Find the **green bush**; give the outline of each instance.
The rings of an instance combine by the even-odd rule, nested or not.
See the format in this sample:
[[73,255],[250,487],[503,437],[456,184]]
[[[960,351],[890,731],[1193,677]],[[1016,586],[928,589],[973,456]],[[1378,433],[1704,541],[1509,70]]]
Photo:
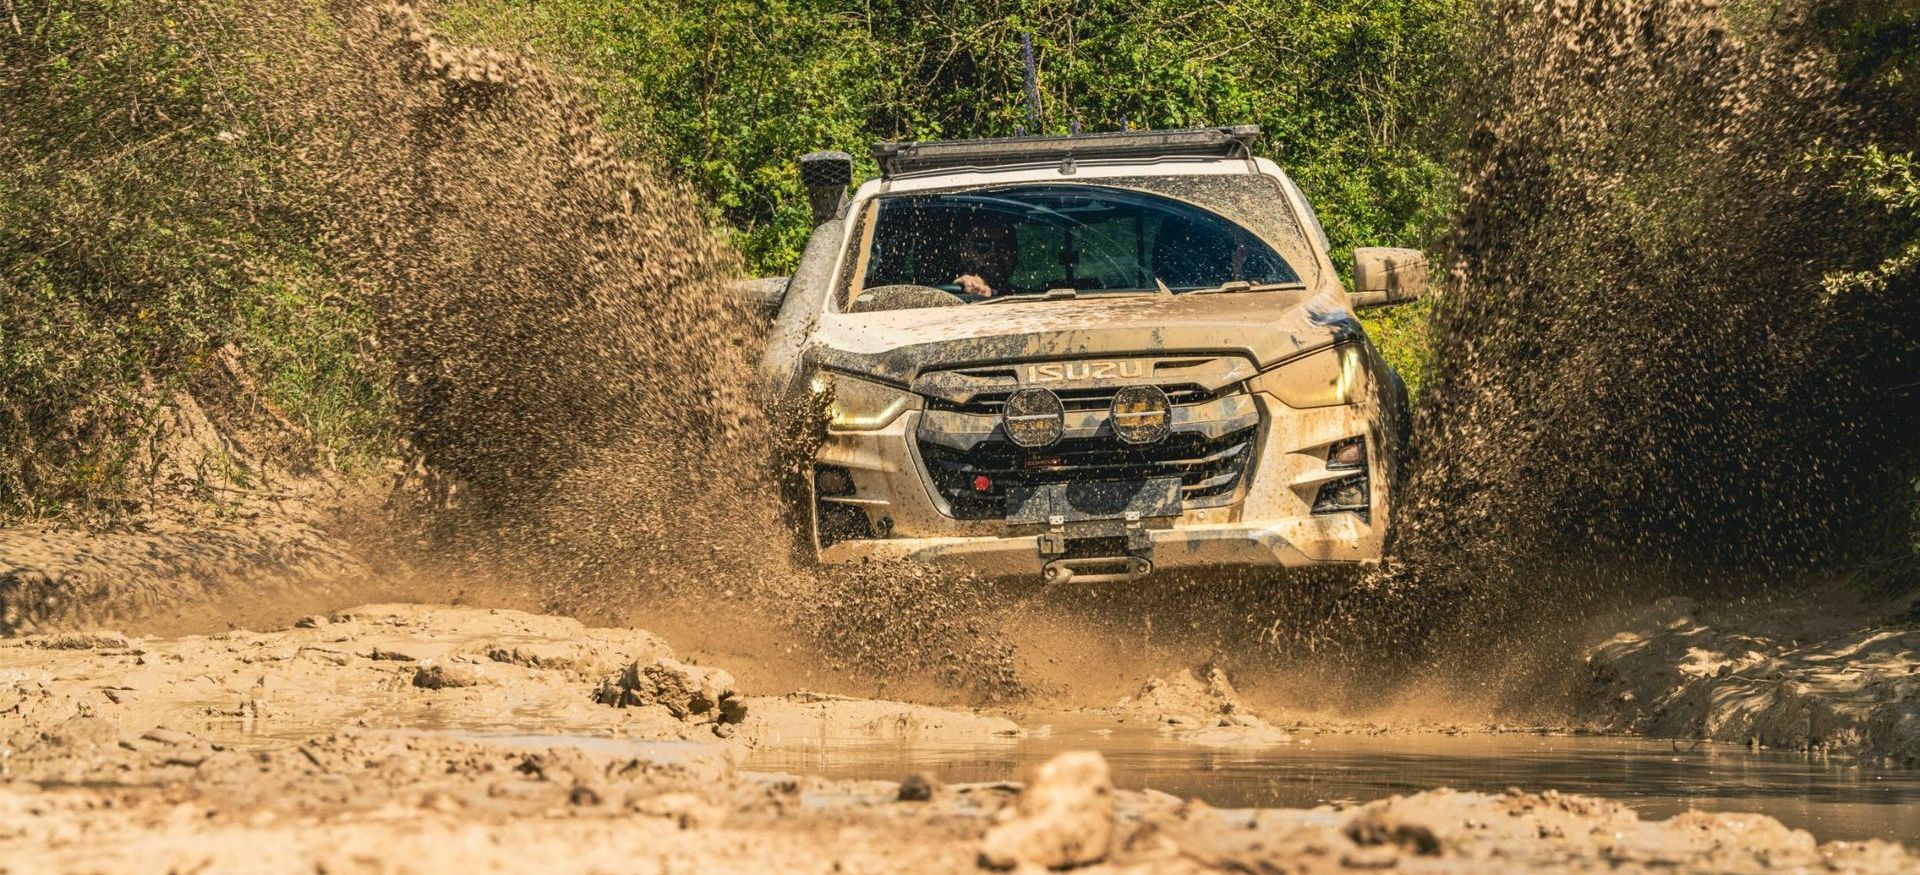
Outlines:
[[[439,13],[444,26],[465,40],[540,47],[589,81],[606,107],[609,123],[690,181],[714,208],[716,224],[730,230],[756,273],[782,273],[791,267],[810,227],[793,160],[809,150],[839,148],[863,159],[874,141],[1012,135],[1018,128],[1063,134],[1077,121],[1084,130],[1256,123],[1267,133],[1261,149],[1290,171],[1314,201],[1343,266],[1355,245],[1431,245],[1450,214],[1453,182],[1446,168],[1447,128],[1436,115],[1456,64],[1451,56],[1467,5],[1457,0],[1340,0],[1320,4],[1286,0],[1214,5],[1171,0],[1123,3],[1004,0],[973,4],[802,0],[692,4],[598,0],[453,0]],[[1424,308],[1368,315],[1367,324],[1416,388],[1425,363]],[[1041,92],[1039,124],[1029,122],[1020,35],[1032,36]]]
[[16,4],[19,32],[0,41],[5,63],[0,125],[0,216],[0,518],[84,515],[138,508],[151,422],[159,406],[229,349],[237,349],[264,402],[339,448],[374,439],[383,427],[382,377],[360,350],[360,318],[308,255],[320,231],[310,175],[286,149],[271,78],[298,61],[304,39],[326,38],[324,15],[263,27],[258,8],[243,2],[124,2],[120,0],[54,0],[45,4]]

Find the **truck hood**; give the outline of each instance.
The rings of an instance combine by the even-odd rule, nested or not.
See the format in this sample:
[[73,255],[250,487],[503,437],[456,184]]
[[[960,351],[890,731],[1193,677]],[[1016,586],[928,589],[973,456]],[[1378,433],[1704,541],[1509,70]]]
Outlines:
[[1308,291],[1237,292],[1170,296],[1145,295],[913,309],[860,314],[824,314],[818,323],[809,354],[816,365],[900,385],[910,384],[919,374],[958,367],[1023,361],[1190,353],[1239,354],[1263,367],[1361,333],[1344,293],[1334,289],[1316,293]]

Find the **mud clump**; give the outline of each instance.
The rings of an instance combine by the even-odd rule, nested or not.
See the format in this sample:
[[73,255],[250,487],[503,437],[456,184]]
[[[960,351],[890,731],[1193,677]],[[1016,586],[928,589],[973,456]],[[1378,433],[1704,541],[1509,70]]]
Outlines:
[[636,661],[602,682],[595,695],[596,702],[621,708],[656,705],[664,706],[675,718],[700,722],[739,723],[746,715],[746,707],[735,688],[734,677],[722,669],[689,665],[670,658],[663,657],[650,661]]
[[412,684],[417,687],[432,690],[477,687],[488,682],[487,677],[473,665],[465,663],[443,663],[419,667],[413,675]]
[[941,789],[941,783],[937,777],[928,772],[917,772],[902,780],[895,798],[903,802],[929,802]]
[[1375,810],[1354,818],[1343,829],[1343,834],[1360,846],[1392,845],[1419,856],[1433,856],[1442,853],[1442,844],[1428,825],[1391,817],[1385,811]]
[[981,843],[980,864],[987,868],[1005,870],[1024,865],[1058,870],[1100,862],[1108,857],[1115,832],[1114,790],[1106,760],[1095,751],[1076,751],[1059,754],[1036,769],[1016,801],[987,832]]
[[1206,665],[1193,670],[1176,673],[1167,678],[1156,677],[1149,680],[1137,695],[1121,700],[1112,710],[1117,713],[1147,716],[1162,732],[1176,736],[1186,743],[1222,746],[1268,745],[1290,743],[1292,737],[1252,711],[1234,688],[1223,669],[1216,665]]

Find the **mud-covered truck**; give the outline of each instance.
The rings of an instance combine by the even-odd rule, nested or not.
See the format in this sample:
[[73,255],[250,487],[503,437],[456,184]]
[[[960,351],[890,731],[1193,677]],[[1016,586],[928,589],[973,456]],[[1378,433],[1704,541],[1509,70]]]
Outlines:
[[1387,540],[1405,424],[1405,386],[1370,343],[1353,311],[1414,300],[1426,286],[1427,262],[1418,250],[1357,249],[1350,292],[1329,258],[1327,237],[1301,191],[1272,161],[1252,155],[1256,127],[878,144],[879,175],[848,196],[853,164],[845,153],[815,153],[800,160],[816,226],[793,276],[767,288],[775,315],[762,371],[777,392],[814,399],[828,421],[796,500],[814,559],[829,564],[867,559],[911,559],[1061,583],[1135,580],[1165,568],[1356,566],[1377,561]]

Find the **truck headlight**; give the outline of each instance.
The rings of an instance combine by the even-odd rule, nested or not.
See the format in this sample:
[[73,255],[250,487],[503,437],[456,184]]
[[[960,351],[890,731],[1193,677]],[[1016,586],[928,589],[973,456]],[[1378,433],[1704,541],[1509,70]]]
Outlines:
[[1349,343],[1320,350],[1292,360],[1258,375],[1248,384],[1253,391],[1270,393],[1291,408],[1301,409],[1350,404],[1364,396],[1368,370],[1363,345]]
[[821,372],[813,377],[811,387],[816,394],[831,394],[829,428],[852,431],[866,431],[884,428],[906,411],[919,407],[919,396],[894,387],[841,374]]

